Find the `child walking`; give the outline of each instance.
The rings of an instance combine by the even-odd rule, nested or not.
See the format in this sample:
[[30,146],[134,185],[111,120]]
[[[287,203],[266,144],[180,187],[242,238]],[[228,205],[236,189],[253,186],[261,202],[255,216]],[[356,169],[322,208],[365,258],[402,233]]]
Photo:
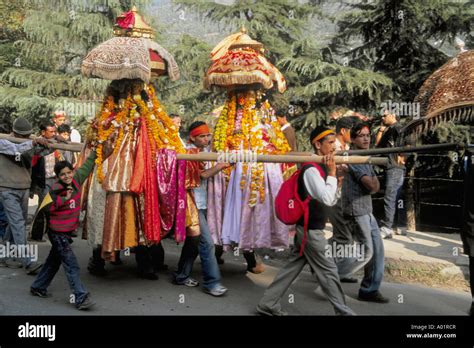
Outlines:
[[81,186],[94,167],[96,156],[95,150],[74,174],[72,164],[67,161],[60,161],[55,165],[54,170],[58,180],[51,188],[49,193],[41,204],[40,208],[47,216],[48,235],[52,246],[46,261],[32,285],[30,291],[33,296],[48,297],[47,289],[62,264],[73,295],[72,299],[77,309],[82,310],[88,309],[95,304],[80,279],[80,269],[75,255],[71,247],[72,235],[79,225]]

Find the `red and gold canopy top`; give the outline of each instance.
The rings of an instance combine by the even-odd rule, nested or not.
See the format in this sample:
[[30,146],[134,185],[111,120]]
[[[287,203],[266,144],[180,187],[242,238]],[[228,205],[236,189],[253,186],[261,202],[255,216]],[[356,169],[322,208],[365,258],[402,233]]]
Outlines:
[[81,70],[82,74],[87,77],[97,77],[110,80],[133,79],[140,79],[148,84],[152,77],[163,75],[167,75],[172,80],[177,80],[179,77],[179,69],[174,59],[169,52],[153,40],[154,36],[154,30],[145,21],[134,6],[131,10],[118,16],[114,28],[114,33],[115,37],[100,44],[91,50],[84,59],[82,63]]
[[208,70],[204,82],[205,88],[209,89],[213,86],[223,87],[227,89],[236,89],[254,86],[258,88],[270,89],[276,84],[279,92],[283,93],[286,89],[286,82],[283,76],[276,67],[267,60],[263,54],[263,44],[250,38],[244,27],[240,32],[229,36],[223,40],[215,47],[211,53],[212,64]]
[[114,26],[114,36],[141,37],[153,39],[155,37],[153,28],[149,26],[143,18],[138,12],[136,6],[133,6],[131,10],[122,14],[117,17],[116,23]]

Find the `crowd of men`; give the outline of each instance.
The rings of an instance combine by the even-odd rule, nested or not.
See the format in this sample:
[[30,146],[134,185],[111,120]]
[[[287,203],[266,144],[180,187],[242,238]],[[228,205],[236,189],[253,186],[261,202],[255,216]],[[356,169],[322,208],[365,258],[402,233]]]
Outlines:
[[[309,198],[309,217],[306,232],[303,220],[297,223],[292,258],[280,271],[257,306],[257,312],[267,315],[285,315],[279,301],[307,263],[310,267],[315,279],[339,315],[354,315],[353,310],[347,306],[341,282],[355,283],[359,281],[354,275],[359,269],[365,269],[358,296],[359,300],[386,304],[390,300],[379,291],[384,275],[384,251],[383,238],[391,238],[393,233],[406,234],[406,218],[402,209],[398,215],[399,229],[395,228],[394,222],[402,192],[405,169],[403,156],[396,154],[389,155],[389,164],[385,169],[384,212],[380,221],[373,216],[372,195],[382,189],[372,164],[335,164],[334,156],[337,151],[369,149],[372,145],[385,148],[396,146],[400,128],[396,115],[385,111],[381,123],[374,135],[370,126],[356,116],[341,117],[336,121],[335,129],[319,126],[312,131],[309,141],[315,153],[325,157],[322,164],[305,164],[300,168],[298,180],[298,194],[302,200]],[[80,186],[93,167],[94,152],[85,164],[74,171],[75,154],[67,151],[55,151],[48,148],[48,140],[81,142],[70,125],[65,125],[65,113],[55,113],[52,122],[41,124],[39,137],[21,144],[14,144],[6,140],[0,140],[0,237],[17,245],[27,244],[26,226],[28,199],[37,193],[40,204],[52,196],[50,212],[48,237],[53,247],[44,265],[27,258],[17,260],[0,259],[4,266],[15,268],[23,267],[27,273],[33,275],[39,273],[30,290],[34,296],[48,297],[47,288],[62,263],[70,285],[76,297],[76,308],[86,310],[94,304],[79,277],[79,267],[73,251],[69,246],[79,224],[79,208]],[[201,173],[201,185],[193,190],[199,215],[200,233],[186,238],[173,280],[175,284],[193,287],[200,286],[199,281],[191,277],[194,262],[199,254],[202,264],[203,290],[213,296],[222,296],[229,290],[222,285],[219,264],[223,263],[221,247],[214,245],[207,224],[207,179],[233,164],[229,163],[206,164]],[[158,270],[165,269],[163,248],[160,244],[155,247],[135,250],[139,274],[142,278],[156,280]],[[210,151],[211,131],[206,122],[196,121],[188,129],[189,136],[186,145],[202,151]],[[295,132],[284,113],[277,111],[277,119],[294,153],[299,149]],[[13,124],[13,136],[28,139],[34,131],[27,120],[18,117]],[[94,249],[88,268],[93,275],[104,275],[105,271],[100,249]],[[359,246],[360,255],[327,255],[328,245],[340,245]],[[245,254],[249,271],[257,274],[263,272],[263,266],[253,254]],[[326,240],[324,231],[328,220],[332,223],[333,235],[330,240]],[[173,123],[180,129],[181,118],[173,114]],[[121,263],[118,253],[115,263]]]

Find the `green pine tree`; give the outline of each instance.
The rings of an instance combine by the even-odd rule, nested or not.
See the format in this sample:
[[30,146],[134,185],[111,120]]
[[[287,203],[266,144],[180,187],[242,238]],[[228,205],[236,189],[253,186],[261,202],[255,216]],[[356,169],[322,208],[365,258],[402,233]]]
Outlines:
[[208,43],[187,34],[183,34],[175,45],[170,48],[170,52],[174,57],[180,69],[180,80],[172,82],[168,79],[157,79],[154,83],[158,86],[157,90],[160,94],[160,98],[166,107],[167,114],[178,114],[183,120],[182,128],[186,129],[189,124],[197,118],[213,123],[209,116],[209,111],[223,103],[223,98],[216,93],[205,91],[203,87],[203,77],[206,71],[209,60],[209,55],[212,48]]
[[[385,74],[394,81],[394,92],[397,99],[407,102],[412,102],[422,84],[431,73],[446,62],[450,58],[440,48],[443,44],[452,43],[457,35],[466,35],[468,43],[473,39],[472,32],[474,17],[474,1],[459,1],[437,0],[424,1],[406,0],[383,0],[369,1],[365,0],[358,3],[351,3],[352,10],[341,17],[338,21],[339,31],[332,44],[333,50],[345,56],[351,66],[363,69],[370,69]],[[349,49],[350,45],[356,45],[355,49]]]
[[[112,27],[117,15],[131,8],[131,1],[123,0],[89,0],[85,1],[79,0],[34,0],[29,2],[29,6],[22,21],[22,37],[14,42],[15,56],[7,55],[8,65],[0,75],[0,112],[12,120],[19,116],[27,117],[35,126],[44,120],[49,119],[54,110],[66,108],[68,113],[76,123],[85,123],[85,119],[92,116],[101,100],[106,87],[110,81],[84,78],[80,74],[81,63],[84,56],[95,46],[113,36]],[[23,4],[22,0],[13,0],[14,4]],[[133,1],[137,5],[148,2],[144,1]]]
[[[249,0],[237,0],[229,6],[208,1],[174,0],[180,7],[189,9],[200,14],[203,18],[217,24],[229,33],[236,32],[243,24],[251,37],[263,43],[266,50],[266,56],[280,69],[287,81],[288,89],[283,96],[274,91],[267,92],[274,106],[286,108],[294,116],[292,123],[296,128],[305,130],[301,136],[317,124],[328,122],[328,115],[336,105],[367,108],[375,105],[388,95],[392,87],[392,81],[384,75],[369,70],[365,71],[339,63],[328,48],[317,44],[315,39],[305,36],[310,20],[315,20],[322,15],[318,6],[313,4],[300,4],[296,1],[282,0],[255,1]],[[306,138],[302,144],[307,143]]]

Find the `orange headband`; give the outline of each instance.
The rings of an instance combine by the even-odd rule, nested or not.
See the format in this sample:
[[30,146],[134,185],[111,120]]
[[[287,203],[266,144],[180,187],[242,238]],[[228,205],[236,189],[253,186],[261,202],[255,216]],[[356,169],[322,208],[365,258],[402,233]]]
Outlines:
[[209,134],[210,132],[210,130],[207,124],[204,124],[197,127],[190,131],[190,136],[196,137],[202,134]]
[[312,144],[313,144],[317,141],[318,141],[326,136],[330,134],[335,134],[335,132],[333,130],[329,129],[322,132],[318,135],[312,140]]

